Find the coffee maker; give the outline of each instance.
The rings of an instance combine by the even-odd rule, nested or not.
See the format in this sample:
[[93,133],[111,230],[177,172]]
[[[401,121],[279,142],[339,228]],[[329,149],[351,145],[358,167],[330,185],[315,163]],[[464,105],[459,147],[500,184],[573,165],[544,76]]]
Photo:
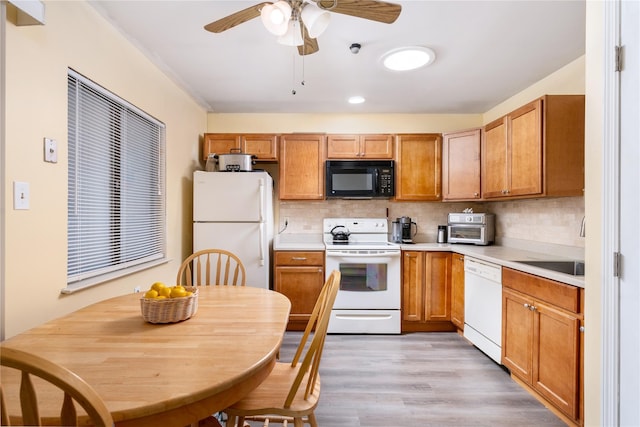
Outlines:
[[392,242],[397,243],[413,243],[413,238],[417,233],[417,224],[410,219],[412,218],[405,216],[398,218],[392,222],[391,232],[391,238]]

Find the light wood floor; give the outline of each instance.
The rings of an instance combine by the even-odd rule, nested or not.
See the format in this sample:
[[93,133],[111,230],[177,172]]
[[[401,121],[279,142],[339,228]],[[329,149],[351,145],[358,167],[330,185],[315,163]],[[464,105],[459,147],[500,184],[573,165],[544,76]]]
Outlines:
[[[470,426],[562,426],[566,425],[512,380],[506,371],[456,333],[414,333],[402,335],[327,335],[321,366],[322,388],[320,402],[316,412],[319,425],[323,427]],[[300,333],[287,332],[281,352],[281,361],[290,361],[300,338]],[[262,426],[260,422],[251,426]]]

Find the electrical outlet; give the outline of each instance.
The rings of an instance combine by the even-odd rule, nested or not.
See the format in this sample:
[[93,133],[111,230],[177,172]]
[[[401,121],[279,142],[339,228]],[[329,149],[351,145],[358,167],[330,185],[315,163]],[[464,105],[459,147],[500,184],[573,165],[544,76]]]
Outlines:
[[137,287],[134,287],[134,293],[138,293],[141,292],[141,288],[139,286],[135,286]]
[[44,138],[44,161],[52,163],[57,163],[57,141],[53,139],[48,138]]

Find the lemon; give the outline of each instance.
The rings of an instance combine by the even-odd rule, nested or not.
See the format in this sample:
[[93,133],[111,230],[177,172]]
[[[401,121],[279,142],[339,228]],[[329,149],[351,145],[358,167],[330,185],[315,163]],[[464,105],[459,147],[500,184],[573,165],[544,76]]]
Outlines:
[[154,298],[156,299],[166,299],[169,297],[162,295],[158,295],[158,296]]
[[170,296],[172,298],[186,297],[186,290],[181,286],[176,286],[172,288],[171,287]]
[[152,284],[150,289],[155,291],[160,292],[161,289],[166,287],[166,285],[164,283],[160,282],[156,282]]
[[187,297],[192,295],[194,293],[190,291],[186,291],[185,296],[187,296]]
[[144,298],[155,298],[158,296],[158,292],[152,288],[145,293]]
[[162,287],[164,288],[161,288],[159,292],[158,292],[160,296],[169,297],[170,297],[171,293],[171,288],[167,287]]

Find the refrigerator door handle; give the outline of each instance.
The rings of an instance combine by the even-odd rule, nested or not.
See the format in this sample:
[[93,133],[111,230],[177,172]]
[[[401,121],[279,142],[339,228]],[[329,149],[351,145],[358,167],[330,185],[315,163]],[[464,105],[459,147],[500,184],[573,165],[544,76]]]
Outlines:
[[259,240],[260,258],[260,266],[264,266],[265,264],[264,241],[263,243],[263,241],[265,234],[264,230],[265,224],[264,222],[260,222],[260,231],[259,236],[260,236]]
[[265,190],[264,179],[260,179],[259,182],[260,197],[259,200],[259,208],[260,222],[263,223],[265,222]]

